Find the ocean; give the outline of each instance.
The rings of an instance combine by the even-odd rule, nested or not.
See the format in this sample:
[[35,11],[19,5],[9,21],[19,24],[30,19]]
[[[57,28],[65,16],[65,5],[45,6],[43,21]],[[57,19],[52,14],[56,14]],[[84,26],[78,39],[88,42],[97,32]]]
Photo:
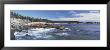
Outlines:
[[19,32],[16,33],[21,34],[19,35],[15,34],[15,40],[100,40],[100,24],[59,24],[57,25],[61,25],[65,27],[66,28],[71,29],[69,30],[63,30],[52,28],[54,29],[46,28],[47,29],[43,28],[42,29],[38,31],[35,29],[31,30],[33,29],[29,29],[27,34]]

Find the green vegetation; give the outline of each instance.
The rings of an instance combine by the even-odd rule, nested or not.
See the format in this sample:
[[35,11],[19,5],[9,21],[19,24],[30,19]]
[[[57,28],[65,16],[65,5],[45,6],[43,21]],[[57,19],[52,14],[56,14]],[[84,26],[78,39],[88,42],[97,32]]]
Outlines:
[[[36,18],[31,17],[27,16],[24,16],[14,12],[11,12],[11,17],[14,18],[25,20],[28,20],[32,22],[44,22],[51,23],[49,22],[54,23],[51,21],[46,19]],[[64,26],[55,26],[46,24],[47,26],[47,28],[54,28],[62,30],[64,29]]]
[[54,28],[62,30],[66,27],[62,26],[48,26],[48,28]]
[[52,22],[49,20],[45,19],[37,18],[26,16],[24,16],[14,12],[11,12],[11,17],[19,19],[23,19],[28,20],[32,22]]
[[41,22],[54,23],[66,23],[70,24],[77,23],[77,24],[81,23],[92,24],[96,24],[94,23],[99,24],[101,23],[99,22],[85,22],[73,21],[53,21],[46,19],[36,18],[28,16],[24,16],[14,12],[11,12],[11,17],[19,19],[23,19],[28,20],[32,22]]

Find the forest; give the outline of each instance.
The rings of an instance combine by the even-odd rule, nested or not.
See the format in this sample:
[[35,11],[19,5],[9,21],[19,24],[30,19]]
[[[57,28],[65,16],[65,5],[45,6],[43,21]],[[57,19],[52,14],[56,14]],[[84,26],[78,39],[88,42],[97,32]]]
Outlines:
[[51,22],[51,20],[44,19],[31,17],[29,16],[24,16],[20,14],[13,12],[11,12],[11,17],[19,19],[23,19],[28,20],[32,22]]

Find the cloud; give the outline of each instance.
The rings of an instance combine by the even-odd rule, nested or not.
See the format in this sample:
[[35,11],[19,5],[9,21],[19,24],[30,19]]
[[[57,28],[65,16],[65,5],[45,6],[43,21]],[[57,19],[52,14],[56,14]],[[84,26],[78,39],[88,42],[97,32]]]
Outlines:
[[70,11],[68,12],[73,14],[78,12],[73,11]]
[[99,22],[100,20],[99,14],[100,15],[99,13],[78,13],[80,14],[75,14],[76,16],[80,16],[82,17],[74,18],[75,17],[67,18],[58,18],[59,20],[66,21],[88,21],[95,22]]
[[59,21],[86,21],[90,22],[88,21],[93,22],[99,22],[100,20],[100,11],[94,10],[89,11],[87,12],[88,11],[83,12],[71,11],[68,12],[72,15],[70,16],[65,17],[64,15],[64,17],[60,16],[56,19],[54,18],[50,20]]
[[99,13],[101,11],[97,11],[93,10],[95,11],[89,11],[89,13]]

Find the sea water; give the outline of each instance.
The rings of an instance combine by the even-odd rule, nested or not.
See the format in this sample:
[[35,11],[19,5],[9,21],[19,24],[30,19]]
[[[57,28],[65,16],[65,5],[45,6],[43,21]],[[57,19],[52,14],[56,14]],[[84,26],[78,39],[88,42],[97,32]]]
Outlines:
[[100,24],[60,24],[62,25],[66,28],[69,28],[71,30],[66,30],[66,31],[54,28],[35,28],[27,30],[28,32],[29,33],[17,32],[14,33],[16,41],[17,40],[100,40]]

